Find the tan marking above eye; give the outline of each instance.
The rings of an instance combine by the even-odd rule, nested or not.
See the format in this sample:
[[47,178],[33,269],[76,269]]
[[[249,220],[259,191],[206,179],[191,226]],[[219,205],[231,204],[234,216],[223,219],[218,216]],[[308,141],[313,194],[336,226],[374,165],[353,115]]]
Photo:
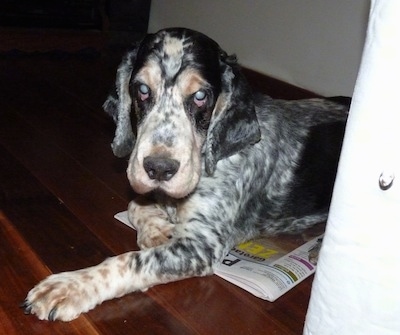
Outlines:
[[183,96],[190,96],[203,89],[208,86],[207,82],[205,80],[196,69],[187,69],[182,72],[177,80],[178,80],[178,85],[180,89]]
[[157,62],[153,61],[148,61],[138,72],[135,79],[140,82],[148,86],[152,92],[155,92],[159,86],[161,82],[161,70]]

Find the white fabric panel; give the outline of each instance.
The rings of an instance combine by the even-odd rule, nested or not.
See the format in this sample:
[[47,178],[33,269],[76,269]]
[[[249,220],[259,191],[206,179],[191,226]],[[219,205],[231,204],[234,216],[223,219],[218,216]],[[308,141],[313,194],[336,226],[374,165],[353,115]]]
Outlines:
[[[366,41],[348,122],[327,228],[314,282],[303,335],[358,335],[400,334],[400,131],[400,0],[372,0]],[[394,179],[392,186],[386,190],[382,190],[379,185],[380,175],[385,185]]]

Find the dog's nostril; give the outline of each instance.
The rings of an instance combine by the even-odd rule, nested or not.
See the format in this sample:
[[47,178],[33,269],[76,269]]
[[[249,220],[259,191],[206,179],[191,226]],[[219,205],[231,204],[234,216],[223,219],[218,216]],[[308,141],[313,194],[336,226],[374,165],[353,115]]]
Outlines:
[[167,181],[171,179],[175,175],[179,168],[180,164],[179,162],[173,159],[160,157],[149,156],[144,158],[143,164],[144,168],[150,179],[154,179],[160,181]]

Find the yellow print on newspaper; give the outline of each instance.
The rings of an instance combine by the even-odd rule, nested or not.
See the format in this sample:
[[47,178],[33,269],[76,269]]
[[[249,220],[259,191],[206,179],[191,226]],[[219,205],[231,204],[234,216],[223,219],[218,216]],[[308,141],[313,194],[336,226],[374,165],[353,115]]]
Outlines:
[[237,251],[240,251],[249,254],[249,255],[258,257],[264,259],[268,259],[273,256],[279,253],[279,251],[274,249],[269,248],[266,246],[257,242],[258,241],[249,241],[240,244],[236,247]]

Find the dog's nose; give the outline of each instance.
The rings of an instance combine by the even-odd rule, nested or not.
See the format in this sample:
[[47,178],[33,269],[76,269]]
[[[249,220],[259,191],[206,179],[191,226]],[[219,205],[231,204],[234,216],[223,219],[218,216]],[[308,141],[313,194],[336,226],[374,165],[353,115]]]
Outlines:
[[149,156],[144,158],[143,164],[144,168],[150,179],[154,179],[160,181],[167,181],[171,179],[175,175],[179,168],[180,164],[177,160],[172,159],[163,157]]

